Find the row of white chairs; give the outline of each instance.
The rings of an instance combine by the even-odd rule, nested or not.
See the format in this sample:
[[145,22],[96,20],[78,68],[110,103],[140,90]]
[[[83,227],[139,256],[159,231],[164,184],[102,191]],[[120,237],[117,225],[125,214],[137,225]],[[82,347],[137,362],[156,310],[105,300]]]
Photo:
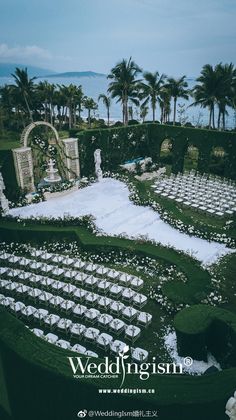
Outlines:
[[153,184],[153,187],[156,193],[164,197],[175,201],[180,204],[207,213],[211,215],[215,215],[220,217],[225,216],[232,216],[236,211],[236,188],[234,183],[230,183],[218,179],[214,179],[192,172],[188,173],[180,174],[176,176],[172,174],[170,177],[165,177]]
[[[72,258],[66,255],[58,254],[54,253],[50,253],[44,250],[39,250],[35,248],[31,248],[30,253],[31,256],[36,258],[36,261],[28,257],[26,258],[18,255],[6,253],[2,252],[2,258],[9,258],[9,256],[12,256],[12,262],[16,263],[19,262],[22,264],[29,265],[36,269],[42,267],[39,263],[40,261],[45,262],[50,262],[50,265],[52,265],[52,270],[56,268],[56,263],[60,273],[63,274],[66,270],[68,273],[68,267],[73,274],[70,274],[73,276],[78,269],[83,272],[90,274],[92,273],[102,277],[111,280],[117,280],[121,284],[132,287],[136,290],[140,290],[143,286],[143,280],[139,277],[98,264],[93,263],[76,258]],[[59,269],[58,264],[60,267]]]
[[[92,343],[103,349],[105,351],[112,346],[115,341],[112,335],[102,332],[102,334],[98,328],[90,327],[86,327],[85,325],[77,323],[73,323],[69,318],[62,318],[56,314],[50,313],[46,310],[42,308],[37,308],[30,305],[26,305],[20,301],[15,301],[15,299],[11,297],[7,297],[4,295],[0,295],[0,304],[20,318],[26,319],[27,321],[31,320],[40,321],[40,324],[43,325],[51,330],[57,330],[62,333],[69,334],[71,338],[81,339]],[[140,337],[140,328],[132,325],[127,325],[123,323],[122,329],[125,328],[125,338],[133,343]],[[110,330],[117,333],[117,327],[120,331],[122,321],[118,319],[113,319],[110,323]]]
[[[36,336],[46,340],[48,342],[56,345],[61,348],[72,351],[77,352],[83,355],[97,358],[98,354],[94,351],[88,350],[82,345],[77,343],[73,345],[68,341],[63,339],[59,339],[59,338],[56,334],[50,333],[45,334],[43,330],[36,328],[30,329]],[[96,342],[98,346],[103,348],[104,345],[110,349],[110,351],[116,355],[123,351],[127,344],[122,341],[118,340],[112,341],[111,336],[105,333],[101,333],[97,338]],[[136,348],[131,347],[131,357],[133,361],[140,362],[145,362],[148,358],[148,352],[144,349],[138,347]]]
[[[121,302],[110,298],[110,297],[99,295],[91,291],[87,291],[83,289],[74,287],[68,283],[64,283],[44,277],[39,277],[37,284],[33,281],[31,286],[31,278],[29,274],[29,278],[24,271],[24,275],[17,273],[22,282],[9,280],[7,277],[8,272],[5,267],[0,267],[0,287],[19,296],[27,295],[32,299],[56,306],[61,305],[65,309],[65,302],[67,302],[67,312],[70,313],[79,301],[80,307],[84,304],[99,308],[100,309],[107,310],[114,314],[118,315],[122,314],[127,319],[134,319],[139,318],[139,310],[143,307],[147,300],[146,296],[139,294],[132,295],[132,301],[136,307],[135,308],[129,304],[128,306]],[[147,314],[146,320],[148,325],[151,321],[151,315]],[[61,289],[62,293],[58,295],[58,294]],[[65,299],[69,296],[69,300]],[[142,319],[140,319],[140,323],[142,323]],[[54,292],[58,293],[55,296]],[[46,290],[50,287],[49,291]]]
[[[111,314],[106,313],[102,313],[97,309],[93,308],[89,308],[83,305],[77,304],[77,305],[72,301],[64,299],[47,292],[43,292],[37,295],[34,300],[41,304],[47,303],[48,307],[56,308],[68,315],[71,314],[75,317],[86,321],[94,325],[95,323],[104,328],[113,331],[118,335],[124,332],[126,333],[126,328],[133,332],[133,338],[140,336],[141,331],[139,327],[133,325],[129,326],[122,320],[118,318],[114,318]],[[126,307],[122,312],[122,316],[126,321],[131,322],[136,318],[136,322],[142,325],[149,323],[151,315],[146,313],[140,312],[131,307]],[[0,288],[8,292],[13,292],[19,288],[21,297],[25,295],[31,296],[31,290],[25,285],[16,283],[17,289],[12,290],[8,288],[9,282],[6,280],[0,280]],[[48,319],[51,329],[55,326],[60,317],[56,315],[52,318]],[[13,308],[11,308],[11,301],[8,306],[17,314],[22,309],[13,303]],[[7,302],[3,301],[3,305],[7,306]],[[45,312],[42,317],[42,321],[44,319]]]
[[[81,282],[85,282],[87,278],[95,278],[97,283],[101,279],[109,279],[109,281],[118,281],[118,283],[127,287],[133,288],[134,290],[139,291],[143,286],[143,280],[137,276],[133,276],[123,272],[118,271],[90,263],[81,267],[77,266],[78,260],[77,263],[69,257],[65,257],[62,264],[65,268],[51,263],[55,262],[50,260],[50,258],[40,261],[35,260],[17,255],[1,251],[0,254],[0,259],[1,259],[17,266],[18,265],[22,267],[30,267],[31,270],[39,272],[40,271],[44,273],[50,273],[56,276],[64,276],[72,280],[76,279]],[[42,257],[46,255],[48,257],[51,255],[46,252],[42,253]],[[91,273],[95,273],[101,277],[94,277]],[[72,260],[74,264],[71,268],[71,260]],[[68,261],[69,268],[67,265],[66,261]],[[51,261],[47,264],[45,261]],[[57,258],[61,257],[59,254]],[[83,264],[85,263],[80,260]]]

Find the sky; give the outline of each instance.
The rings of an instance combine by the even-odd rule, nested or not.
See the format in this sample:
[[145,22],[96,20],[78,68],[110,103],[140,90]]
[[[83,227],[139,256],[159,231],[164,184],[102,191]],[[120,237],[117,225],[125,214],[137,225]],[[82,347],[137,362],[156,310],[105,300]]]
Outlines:
[[236,65],[236,0],[19,0],[0,0],[0,62],[7,62],[37,66],[60,72],[65,71],[84,71],[89,70],[106,73],[120,60],[131,56],[138,65],[145,71],[157,71],[172,76],[179,77],[185,74],[189,77],[194,77],[198,75],[203,65],[207,63],[214,65],[220,62],[232,62]]

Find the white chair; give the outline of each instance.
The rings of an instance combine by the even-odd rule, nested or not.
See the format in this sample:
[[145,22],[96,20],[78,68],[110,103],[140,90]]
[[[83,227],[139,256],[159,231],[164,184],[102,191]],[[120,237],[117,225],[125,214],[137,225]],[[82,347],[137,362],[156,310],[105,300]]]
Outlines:
[[52,333],[49,333],[45,335],[44,338],[46,341],[52,344],[56,344],[56,343],[58,340],[58,336]]
[[84,333],[84,336],[85,340],[89,341],[94,342],[96,341],[97,337],[100,333],[101,332],[97,329],[92,327],[88,327]]
[[67,333],[69,329],[72,324],[72,321],[69,319],[65,318],[61,318],[58,323],[57,326],[58,329],[62,332],[63,332]]
[[84,283],[85,287],[91,288],[93,289],[96,285],[97,287],[98,279],[96,277],[92,276],[88,276],[85,280]]
[[33,328],[32,330],[31,328],[31,332],[32,332],[38,337],[43,338],[44,334],[43,330],[37,328]]
[[99,295],[96,294],[92,292],[91,292],[87,294],[86,293],[85,300],[86,304],[95,305],[97,302],[99,298]]
[[117,318],[113,319],[109,324],[109,329],[113,332],[114,332],[118,335],[122,334],[121,333],[124,329],[126,325],[123,321]]
[[98,266],[96,270],[96,273],[102,276],[107,275],[110,270],[111,269],[103,266]]
[[110,322],[114,319],[113,318],[111,315],[103,313],[104,314],[102,314],[98,317],[97,321],[100,326],[105,327],[105,328],[109,326]]
[[120,273],[120,272],[113,269],[112,269],[107,272],[107,276],[108,278],[113,280],[118,279],[121,274]]
[[77,337],[75,338],[82,337],[85,331],[86,331],[86,327],[82,324],[76,323],[72,323],[69,328],[71,336],[72,337]]
[[110,305],[110,309],[111,313],[115,314],[116,315],[122,314],[121,313],[125,307],[126,306],[122,303],[118,301],[112,301]]
[[50,314],[48,315],[44,318],[43,323],[46,325],[52,330],[55,328],[58,323],[60,319],[60,317],[58,315],[54,314]]
[[62,291],[63,287],[67,284],[65,282],[57,281],[56,281],[51,285],[51,289],[57,292],[58,292]]
[[76,344],[72,346],[71,349],[73,351],[81,354],[85,354],[86,350],[87,349],[83,346],[79,344]]
[[100,314],[100,311],[96,309],[92,308],[89,309],[85,312],[84,317],[88,322],[95,323]]
[[38,320],[40,324],[42,324],[44,320],[48,315],[49,314],[48,310],[40,308],[36,310],[33,314],[33,317],[37,322]]
[[53,306],[51,307],[56,308],[60,306],[65,300],[65,299],[60,296],[56,295],[56,296],[54,295],[49,301],[50,306]]
[[87,310],[87,307],[83,305],[78,304],[73,308],[72,312],[74,316],[78,318],[82,318]]
[[71,348],[71,346],[69,342],[65,340],[61,339],[55,342],[57,343],[55,343],[58,347],[68,350],[72,349]]
[[98,301],[98,308],[101,309],[105,310],[109,309],[111,304],[112,304],[113,301],[110,298],[101,296],[99,300]]
[[50,300],[53,296],[53,294],[52,293],[43,291],[38,297],[39,302],[41,302],[45,304],[45,305],[49,305],[50,301]]
[[125,338],[132,341],[132,343],[137,340],[140,336],[141,331],[139,327],[132,325],[128,325],[125,329]]
[[145,350],[141,348],[138,347],[131,350],[131,357],[133,361],[140,363],[146,362],[148,358],[148,351]]
[[77,272],[77,273],[74,280],[76,282],[74,283],[79,283],[79,285],[84,285],[84,283],[86,279],[88,276],[87,274],[79,272]]
[[132,321],[137,317],[138,311],[134,308],[130,306],[126,306],[122,312],[122,316],[123,316],[125,320],[130,321]]
[[32,319],[34,314],[37,310],[35,307],[28,305],[30,306],[26,306],[21,309],[21,315],[27,319],[28,320]]
[[19,301],[15,302],[11,302],[9,306],[10,311],[16,315],[16,316],[20,316],[21,315],[21,311],[25,306],[26,305],[22,302]]
[[136,294],[136,292],[130,288],[124,288],[122,292],[122,298],[125,300],[129,302]]
[[99,292],[102,292],[106,294],[106,293],[110,291],[109,290],[112,285],[112,283],[105,279],[106,280],[101,280],[97,285]]
[[133,296],[132,300],[135,306],[140,307],[138,308],[142,308],[147,302],[147,297],[145,295],[138,293],[137,294]]
[[98,346],[99,347],[106,351],[110,346],[113,340],[113,337],[110,335],[106,333],[102,333],[97,337],[96,342]]
[[74,302],[70,300],[64,300],[60,305],[61,310],[67,314],[70,314],[74,307],[76,306]]
[[75,298],[75,300],[84,301],[85,298],[88,293],[86,290],[80,288],[76,288],[76,290],[74,290],[73,294],[73,298]]
[[90,357],[98,358],[98,354],[90,350],[86,350],[85,355],[89,356]]
[[63,294],[66,295],[72,296],[74,291],[76,291],[77,288],[75,288],[77,287],[73,285],[68,283],[68,284],[65,285],[62,290]]
[[131,281],[130,282],[130,286],[134,288],[136,290],[140,290],[143,286],[144,283],[142,279],[137,277],[133,277]]
[[137,321],[138,325],[146,327],[151,323],[152,319],[152,315],[146,312],[139,312],[137,317]]
[[110,349],[113,354],[117,355],[121,352],[123,352],[124,348],[127,347],[126,343],[123,343],[125,342],[118,340],[113,341],[110,345]]
[[77,259],[76,261],[75,259],[74,267],[80,269],[84,268],[86,266],[86,262],[83,261],[79,259]]

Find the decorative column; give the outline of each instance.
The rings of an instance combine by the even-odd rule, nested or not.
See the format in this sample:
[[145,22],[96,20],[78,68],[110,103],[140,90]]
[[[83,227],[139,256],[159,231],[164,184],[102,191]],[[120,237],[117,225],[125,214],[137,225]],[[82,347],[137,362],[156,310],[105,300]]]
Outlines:
[[66,178],[69,180],[77,178],[81,177],[80,176],[80,166],[79,159],[78,140],[75,138],[68,138],[66,139],[61,139],[62,145],[63,143],[64,152],[64,156],[62,156],[66,169]]
[[0,171],[0,203],[2,211],[3,215],[4,214],[8,213],[9,209],[9,204],[8,200],[5,195],[4,193],[5,187],[4,181],[2,175]]
[[33,164],[32,151],[30,147],[20,147],[22,148],[13,149],[13,154],[16,174],[17,182],[20,188],[25,190],[26,188],[27,192],[31,192],[35,191],[34,180],[33,168]]

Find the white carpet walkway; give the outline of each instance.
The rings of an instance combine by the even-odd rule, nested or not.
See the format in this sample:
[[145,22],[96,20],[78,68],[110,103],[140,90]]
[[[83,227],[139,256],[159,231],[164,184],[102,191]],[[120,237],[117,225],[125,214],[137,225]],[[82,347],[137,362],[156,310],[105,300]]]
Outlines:
[[96,219],[96,226],[109,235],[115,235],[125,233],[129,236],[147,235],[150,239],[186,252],[192,251],[196,258],[204,264],[210,264],[216,261],[220,257],[231,251],[225,245],[211,242],[184,234],[173,228],[168,224],[162,221],[158,213],[147,207],[139,206],[134,205],[129,199],[129,190],[125,184],[116,180],[106,178],[99,183],[95,183],[88,187],[68,194],[63,197],[51,199],[49,201],[36,204],[32,204],[24,207],[11,209],[10,214],[15,217],[29,218],[33,216],[61,217],[65,214],[76,217],[92,214]]

